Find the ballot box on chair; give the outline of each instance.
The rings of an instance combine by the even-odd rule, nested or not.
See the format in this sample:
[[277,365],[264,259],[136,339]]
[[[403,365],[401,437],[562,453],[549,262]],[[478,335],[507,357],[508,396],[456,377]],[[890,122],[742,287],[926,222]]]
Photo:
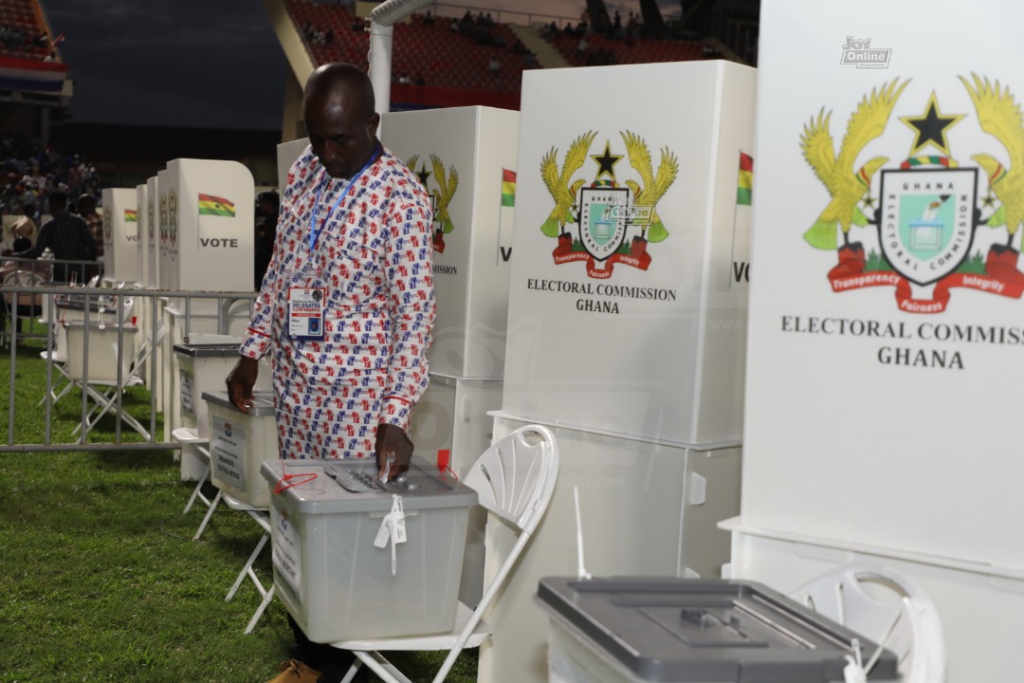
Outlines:
[[[325,460],[271,460],[264,463],[262,473],[270,487],[279,491],[271,497],[271,520],[275,585],[278,595],[305,634],[315,642],[335,642],[348,639],[422,635],[449,631],[454,625],[469,510],[478,503],[476,493],[426,460],[414,456],[403,482],[379,483],[375,459]],[[407,542],[394,544],[375,542],[399,498],[404,516]]]
[[211,481],[225,493],[254,508],[267,508],[270,503],[270,488],[260,472],[262,462],[279,458],[278,439],[272,392],[258,391],[253,392],[253,404],[248,413],[242,413],[231,403],[226,391],[206,391],[200,395],[207,404],[211,461],[210,465]]

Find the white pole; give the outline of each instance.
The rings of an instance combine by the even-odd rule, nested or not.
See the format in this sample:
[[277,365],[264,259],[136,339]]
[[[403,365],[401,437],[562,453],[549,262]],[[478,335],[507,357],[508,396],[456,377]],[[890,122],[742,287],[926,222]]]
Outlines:
[[390,95],[393,25],[380,25],[376,21],[370,20],[370,41],[368,58],[369,64],[369,74],[374,92],[376,113],[381,114],[387,113],[390,108]]

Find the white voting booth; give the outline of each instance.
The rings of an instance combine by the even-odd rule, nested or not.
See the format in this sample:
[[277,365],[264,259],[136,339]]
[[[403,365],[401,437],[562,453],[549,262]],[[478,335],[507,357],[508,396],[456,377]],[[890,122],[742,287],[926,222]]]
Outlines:
[[279,194],[283,197],[284,191],[287,186],[287,177],[291,167],[309,144],[308,138],[300,138],[298,139],[278,144],[276,149],[277,159],[278,184]]
[[734,532],[733,577],[766,581],[787,592],[810,576],[852,561],[897,567],[924,587],[938,607],[948,653],[948,683],[1016,680],[1021,676],[1015,643],[1024,596],[1024,504],[1019,492],[1024,463],[1018,452],[1017,409],[1008,385],[1024,368],[1017,317],[1024,308],[1018,194],[1014,190],[1024,137],[1021,108],[1024,79],[1017,38],[1024,7],[1011,3],[981,2],[965,22],[962,4],[946,0],[893,3],[876,0],[844,5],[765,0],[761,12],[754,256],[759,264],[751,300],[742,515],[728,524]]
[[[486,413],[500,408],[514,208],[502,204],[503,171],[515,172],[518,137],[519,112],[482,107],[456,108],[384,114],[380,140],[417,175],[431,197],[434,216],[432,228],[433,276],[437,313],[428,359],[431,377],[429,387],[414,409],[411,436],[418,453],[431,462],[446,460],[457,476],[462,476],[491,443],[491,420]],[[478,603],[483,587],[483,527],[487,517],[481,513],[470,519],[470,540],[462,586],[463,602]]]
[[[250,170],[236,161],[175,159],[158,176],[161,222],[161,254],[159,279],[163,288],[199,291],[251,291],[253,277],[254,219],[254,183]],[[167,332],[164,342],[165,430],[167,437],[184,424],[181,416],[179,361],[171,349],[177,344],[187,343],[190,334],[241,334],[249,320],[250,304],[243,299],[220,310],[216,299],[193,299],[189,304],[181,297],[164,302],[163,319]],[[206,472],[204,461],[194,460],[191,464],[182,459],[182,477],[189,479]],[[218,329],[223,321],[228,329]]]
[[[160,289],[160,264],[159,253],[161,216],[159,198],[159,175],[147,179],[145,196],[146,200],[146,243],[143,257],[146,263],[143,285],[148,289]],[[153,354],[157,369],[156,386],[150,389],[156,391],[156,409],[161,413],[165,412],[166,361],[168,351],[164,344],[155,344]],[[156,298],[146,297],[150,307],[146,315],[152,315],[158,322],[158,326],[163,320],[163,310],[166,304],[166,298]],[[165,441],[169,435],[169,430],[165,428],[164,432]],[[150,331],[145,333],[152,340],[151,324]]]
[[140,184],[135,187],[136,205],[136,221],[134,225],[136,237],[133,241],[136,252],[135,257],[138,264],[138,274],[137,281],[140,286],[146,286],[149,282],[149,270],[150,266],[148,258],[149,234],[149,216],[146,184]]
[[159,198],[158,175],[148,178],[146,185],[146,202],[147,232],[146,257],[148,261],[147,276],[145,282],[146,286],[152,288],[158,288],[160,284],[159,269],[160,224],[161,218]]
[[137,192],[129,188],[107,188],[102,190],[102,208],[104,255],[104,280],[111,284],[134,283],[139,279],[139,262],[137,244],[138,209]]
[[157,286],[162,289],[169,289],[173,286],[169,251],[170,239],[170,216],[168,194],[168,170],[164,169],[157,172],[157,196],[156,207],[159,214],[157,225],[158,229],[157,270]]
[[[578,487],[588,570],[605,575],[714,576],[728,554],[729,538],[715,524],[738,511],[750,208],[736,205],[741,157],[752,154],[755,71],[726,62],[711,61],[527,72],[523,82],[515,224],[502,407],[495,420],[495,439],[532,421],[555,429],[562,467],[549,511],[488,619],[494,635],[481,651],[479,680],[490,683],[545,679],[546,637],[544,614],[531,603],[540,577],[577,572],[573,489]],[[493,524],[487,528],[487,566],[491,572],[510,545],[507,530]]]

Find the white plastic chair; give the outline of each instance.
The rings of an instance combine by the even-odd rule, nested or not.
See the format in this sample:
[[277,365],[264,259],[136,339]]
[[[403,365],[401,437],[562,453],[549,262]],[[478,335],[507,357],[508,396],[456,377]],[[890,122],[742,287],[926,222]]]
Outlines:
[[451,632],[437,635],[344,641],[332,644],[338,648],[352,651],[357,658],[341,683],[350,683],[361,665],[365,664],[387,683],[411,683],[409,679],[394,667],[379,651],[450,651],[433,681],[439,683],[445,679],[460,652],[465,648],[478,648],[489,634],[489,629],[482,616],[501,587],[543,516],[553,494],[559,467],[558,443],[549,429],[538,425],[529,425],[517,429],[494,444],[478,458],[465,477],[464,483],[477,492],[480,505],[518,530],[519,535],[516,543],[487,587],[477,607],[472,609],[460,602],[457,609],[454,627]]
[[[925,591],[912,579],[888,568],[847,565],[818,577],[791,594],[792,598],[819,613],[861,634],[897,654],[902,683],[942,683],[945,679],[946,654],[941,623],[935,606]],[[864,656],[865,670],[870,671],[874,652],[865,652]]]

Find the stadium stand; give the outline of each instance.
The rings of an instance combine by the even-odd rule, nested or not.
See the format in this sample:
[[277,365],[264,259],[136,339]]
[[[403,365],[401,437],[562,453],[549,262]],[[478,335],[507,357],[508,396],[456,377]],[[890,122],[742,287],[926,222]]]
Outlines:
[[51,37],[39,3],[35,0],[0,0],[0,57],[42,61],[51,53]]
[[0,101],[16,101],[24,99],[24,95],[70,95],[70,89],[67,85],[67,65],[62,62],[47,20],[39,0],[0,0]]
[[[481,92],[518,93],[523,69],[540,67],[535,53],[527,49],[508,25],[490,21],[467,10],[462,18],[415,15],[410,22],[396,25],[394,29],[392,72],[396,82],[392,97],[416,94],[400,85],[418,83],[429,87]],[[573,66],[682,61],[722,56],[705,45],[694,41],[653,39],[623,28],[615,35],[583,30],[578,33],[570,27],[563,31],[553,26],[543,31],[545,39]],[[319,64],[337,61],[347,61],[366,68],[369,39],[362,19],[357,18],[348,7],[311,0],[284,0],[287,11],[313,62]],[[492,70],[492,60],[497,60],[497,70]],[[585,49],[580,50],[581,40],[585,41]]]
[[[519,92],[522,70],[537,66],[535,55],[524,48],[509,26],[491,22],[480,22],[474,17],[459,19],[444,18],[426,19],[425,15],[417,15],[412,21],[394,26],[392,73],[396,79],[404,74],[411,82],[432,87],[482,91]],[[346,61],[367,68],[368,34],[363,31],[363,21],[355,17],[347,7],[317,3],[309,0],[287,0],[286,6],[315,63]],[[493,58],[498,64],[497,74],[491,71],[490,65]]]
[[[681,61],[688,61],[702,58],[706,47],[694,42],[678,40],[660,40],[641,37],[611,38],[592,31],[582,35],[560,31],[557,35],[550,35],[548,40],[574,66],[610,64],[624,64]],[[581,38],[586,44],[585,50],[579,50]]]
[[51,192],[60,191],[76,198],[82,194],[90,194],[99,199],[101,183],[95,167],[85,158],[66,148],[60,148],[23,137],[10,137],[0,140],[0,215],[21,215],[23,207],[32,206],[36,210],[35,220],[45,209],[48,196]]

